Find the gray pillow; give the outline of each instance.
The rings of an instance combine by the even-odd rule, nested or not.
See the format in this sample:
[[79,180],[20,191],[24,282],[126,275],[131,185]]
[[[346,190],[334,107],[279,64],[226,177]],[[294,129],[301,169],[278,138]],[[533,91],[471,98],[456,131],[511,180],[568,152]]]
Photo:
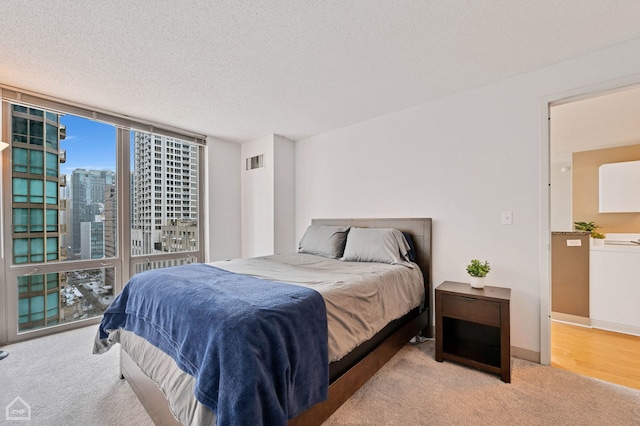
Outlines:
[[350,227],[346,226],[320,225],[310,225],[299,243],[298,252],[318,255],[330,258],[340,258],[343,254],[347,237]]
[[346,261],[375,262],[404,265],[412,268],[413,266],[409,260],[408,253],[410,248],[401,231],[395,229],[385,228],[352,228],[349,232],[342,260]]

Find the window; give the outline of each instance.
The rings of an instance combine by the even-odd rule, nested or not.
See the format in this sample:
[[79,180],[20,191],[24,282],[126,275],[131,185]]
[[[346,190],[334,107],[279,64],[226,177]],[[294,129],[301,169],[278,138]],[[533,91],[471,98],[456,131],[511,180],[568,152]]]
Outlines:
[[113,287],[106,284],[105,276],[113,275],[113,268],[101,268],[99,269],[81,269],[66,273],[52,273],[17,277],[19,297],[18,303],[18,325],[20,330],[31,330],[48,326],[62,324],[101,315],[115,297]]
[[[11,206],[12,263],[16,265],[47,264],[106,257],[115,254],[115,247],[107,254],[105,248],[105,232],[115,232],[115,223],[109,228],[104,228],[103,223],[110,210],[115,219],[114,199],[105,199],[105,188],[115,183],[116,134],[115,127],[72,115],[65,115],[18,105],[10,107],[12,119],[12,167],[10,179],[12,183]],[[65,323],[101,314],[104,307],[97,306],[90,297],[72,299],[66,296],[62,307],[60,298],[71,275],[62,272],[34,274],[32,269],[28,275],[17,274],[16,280],[18,293],[18,330],[23,331]],[[75,141],[63,153],[60,149],[66,136],[67,129]],[[114,283],[107,280],[106,268],[102,268],[99,274],[101,283],[112,288]],[[80,165],[96,164],[96,157],[103,162],[100,170],[86,169]],[[75,309],[74,314],[67,317],[63,308]],[[66,189],[67,175],[71,177],[72,187]],[[66,210],[67,205],[72,206],[71,211]],[[64,169],[59,168],[61,163],[65,163]],[[60,125],[66,130],[60,133]]]
[[[46,154],[46,175],[52,177],[57,177],[59,174],[58,167],[59,161],[59,154],[48,152]],[[66,151],[65,154],[66,156]]]
[[[4,216],[6,267],[0,288],[7,296],[7,306],[0,307],[9,317],[5,334],[10,342],[23,332],[34,332],[36,336],[49,333],[49,327],[55,325],[68,328],[86,319],[99,316],[132,274],[147,269],[202,261],[201,230],[197,214],[188,220],[177,219],[167,213],[167,201],[176,197],[176,187],[169,184],[164,170],[169,166],[168,147],[174,144],[192,146],[194,155],[188,165],[195,172],[188,182],[199,188],[198,173],[202,159],[198,145],[200,138],[186,136],[184,140],[162,134],[126,130],[127,119],[120,116],[114,118],[102,113],[85,112],[83,116],[62,113],[66,107],[61,103],[50,110],[9,103],[2,104],[4,119],[2,133],[9,136],[11,146],[0,155],[9,155],[11,167],[1,169],[9,190],[3,192],[3,203],[10,213]],[[188,244],[163,244],[163,236],[179,234],[183,228],[191,230],[194,237]],[[131,162],[127,170],[117,167],[117,155],[124,155],[129,149]],[[131,243],[131,252],[119,250],[120,234]],[[117,221],[122,217],[132,224],[125,229]],[[197,210],[199,197],[194,197],[189,206]],[[82,114],[82,108],[74,106],[72,111]],[[13,94],[3,91],[4,100]],[[161,260],[152,259],[155,255],[162,256]],[[56,102],[43,100],[49,106]]]

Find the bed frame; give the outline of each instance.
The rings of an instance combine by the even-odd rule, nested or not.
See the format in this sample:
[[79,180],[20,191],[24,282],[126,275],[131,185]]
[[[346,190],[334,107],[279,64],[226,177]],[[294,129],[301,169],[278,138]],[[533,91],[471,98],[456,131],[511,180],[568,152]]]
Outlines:
[[[433,337],[433,329],[431,321],[433,309],[431,263],[431,228],[432,220],[428,218],[391,218],[389,219],[313,219],[312,224],[329,225],[349,225],[354,227],[393,228],[409,233],[412,237],[416,250],[416,262],[420,267],[424,277],[425,295],[424,306],[411,312],[390,324],[370,340],[359,347],[340,361],[330,365],[330,382],[328,400],[317,404],[290,421],[291,426],[306,426],[319,425],[327,419],[363,385],[413,337],[421,332],[423,336]],[[127,353],[121,349],[120,370],[120,377],[126,379],[138,397],[155,424],[159,426],[176,426],[181,425],[171,413],[164,395],[155,383],[147,377]]]

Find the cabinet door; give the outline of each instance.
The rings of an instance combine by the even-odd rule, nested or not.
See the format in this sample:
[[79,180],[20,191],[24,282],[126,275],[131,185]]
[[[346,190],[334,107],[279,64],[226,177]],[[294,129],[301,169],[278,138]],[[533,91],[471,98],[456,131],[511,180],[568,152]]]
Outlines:
[[604,164],[599,167],[599,213],[640,212],[640,190],[637,189],[637,184],[640,180],[640,161],[623,162]]
[[638,315],[638,302],[640,298],[640,287],[637,276],[637,266],[640,260],[640,252],[599,251],[591,250],[590,285],[590,316],[593,325],[621,332],[636,331],[640,330],[640,315]]

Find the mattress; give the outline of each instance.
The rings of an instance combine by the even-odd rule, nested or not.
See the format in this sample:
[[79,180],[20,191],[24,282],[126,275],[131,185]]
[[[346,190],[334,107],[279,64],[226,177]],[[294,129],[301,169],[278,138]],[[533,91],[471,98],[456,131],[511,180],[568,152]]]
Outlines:
[[[294,253],[245,259],[236,259],[210,263],[214,266],[231,272],[246,274],[260,278],[308,287],[318,291],[324,299],[327,312],[329,362],[338,361],[360,344],[368,340],[390,322],[402,316],[423,303],[424,295],[423,277],[417,265],[408,266],[365,262],[347,262],[308,254]],[[111,333],[109,339],[121,343],[122,348],[147,375],[155,381],[166,396],[171,410],[181,423],[197,425],[215,424],[215,417],[212,412],[197,401],[193,395],[194,378],[178,368],[173,359],[143,339],[125,330],[118,330]]]

